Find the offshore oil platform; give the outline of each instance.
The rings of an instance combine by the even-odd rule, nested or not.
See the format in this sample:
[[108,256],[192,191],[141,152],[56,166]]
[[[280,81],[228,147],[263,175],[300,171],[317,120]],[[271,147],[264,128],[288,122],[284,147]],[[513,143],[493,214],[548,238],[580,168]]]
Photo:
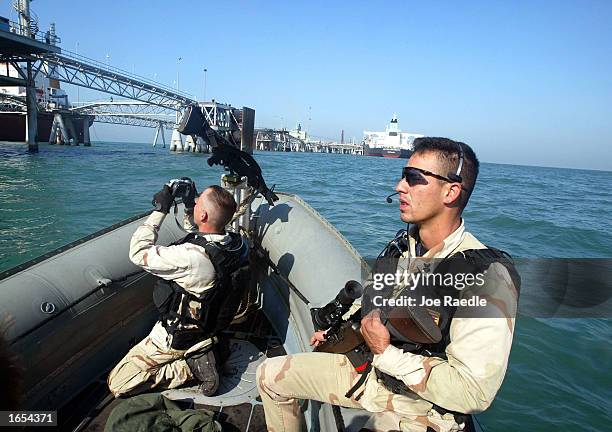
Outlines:
[[[251,151],[254,145],[254,110],[248,107],[238,108],[214,101],[199,102],[190,95],[162,84],[60,48],[60,39],[52,22],[47,31],[41,31],[37,17],[30,9],[30,0],[15,0],[13,6],[18,15],[18,23],[0,16],[0,141],[26,141],[29,151],[38,151],[38,142],[68,145],[91,145],[89,127],[96,122],[156,128],[153,146],[160,138],[165,148],[164,130],[172,130],[170,151],[183,151],[206,152],[210,150],[208,144],[194,136],[183,139],[177,130],[177,121],[187,106],[198,105],[213,128],[229,137],[241,149]],[[71,103],[60,82],[94,90],[110,95],[109,100],[79,104]]]

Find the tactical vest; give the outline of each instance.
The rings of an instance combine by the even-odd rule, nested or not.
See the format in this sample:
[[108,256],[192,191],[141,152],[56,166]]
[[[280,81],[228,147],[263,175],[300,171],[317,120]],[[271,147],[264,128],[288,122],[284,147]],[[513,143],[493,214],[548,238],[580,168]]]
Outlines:
[[[198,233],[191,233],[182,239],[171,244],[176,245],[190,243],[204,248],[215,270],[214,286],[200,296],[196,296],[188,292],[174,281],[169,281],[159,278],[153,293],[154,302],[160,313],[160,319],[168,334],[172,335],[172,341],[171,348],[176,349],[187,349],[202,340],[209,338],[226,329],[233,319],[238,309],[245,287],[245,276],[248,272],[248,243],[243,237],[235,233],[229,233],[230,241],[226,244],[207,240]],[[193,310],[199,311],[195,317]]]
[[[445,351],[450,342],[450,325],[457,309],[457,306],[445,306],[444,297],[449,296],[454,299],[460,298],[461,291],[452,286],[439,285],[435,284],[427,286],[420,283],[410,290],[411,295],[417,298],[425,296],[431,299],[441,299],[441,306],[432,306],[427,308],[441,330],[442,338],[437,344],[421,344],[408,341],[399,341],[392,336],[390,343],[404,351],[430,357],[447,358]],[[520,290],[520,277],[516,271],[510,255],[505,252],[492,248],[485,249],[472,249],[459,252],[441,260],[433,273],[441,275],[472,274],[482,274],[492,263],[499,262],[507,268],[518,294]],[[372,272],[380,272],[395,273],[399,259],[408,247],[405,230],[401,230],[380,254]],[[375,368],[376,377],[393,393],[405,395],[413,395],[404,382]],[[363,307],[373,304],[367,298],[376,295],[390,296],[394,286],[385,286],[381,291],[373,291],[369,286],[363,296],[366,301],[362,304],[362,317],[369,311]],[[434,407],[439,411],[451,412],[439,407]],[[395,294],[397,298],[403,292]]]

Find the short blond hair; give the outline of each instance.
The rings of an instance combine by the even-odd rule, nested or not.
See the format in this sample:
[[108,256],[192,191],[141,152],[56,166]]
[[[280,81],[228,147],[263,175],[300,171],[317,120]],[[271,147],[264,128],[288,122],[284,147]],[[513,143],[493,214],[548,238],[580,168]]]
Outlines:
[[226,225],[230,222],[237,208],[237,205],[231,193],[217,185],[212,185],[205,189],[203,193],[207,193],[207,201],[211,204],[212,208],[209,217],[210,224],[220,231],[222,231]]

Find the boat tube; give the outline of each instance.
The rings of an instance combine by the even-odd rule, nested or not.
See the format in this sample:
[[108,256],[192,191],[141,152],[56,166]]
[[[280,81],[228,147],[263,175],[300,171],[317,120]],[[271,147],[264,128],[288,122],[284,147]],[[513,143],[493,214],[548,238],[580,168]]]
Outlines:
[[[136,343],[147,334],[157,317],[152,301],[153,277],[130,262],[128,255],[130,238],[135,230],[147,217],[148,213],[127,220],[10,270],[0,274],[0,316],[10,317],[11,323],[5,333],[13,351],[19,356],[25,372],[24,409],[56,410],[71,403],[90,383],[105,379],[108,370]],[[248,232],[254,247],[252,274],[257,293],[255,303],[269,321],[274,334],[268,336],[281,342],[283,353],[310,352],[309,340],[314,330],[310,310],[327,304],[349,279],[360,280],[367,270],[365,262],[345,238],[317,212],[297,196],[278,193],[280,199],[272,206],[265,202],[251,204]],[[164,391],[165,396],[174,399],[188,399],[206,406],[218,406],[247,401],[251,404],[250,420],[257,402],[253,371],[264,354],[238,338],[232,340],[235,351],[246,353],[246,364],[233,371],[234,377],[222,376],[228,384],[218,396],[207,398],[188,388]],[[311,430],[336,430],[331,406],[311,402],[305,414]],[[161,226],[157,244],[169,244],[185,234],[169,215]],[[181,204],[176,218],[181,219],[183,210]],[[236,392],[243,396],[232,399]]]

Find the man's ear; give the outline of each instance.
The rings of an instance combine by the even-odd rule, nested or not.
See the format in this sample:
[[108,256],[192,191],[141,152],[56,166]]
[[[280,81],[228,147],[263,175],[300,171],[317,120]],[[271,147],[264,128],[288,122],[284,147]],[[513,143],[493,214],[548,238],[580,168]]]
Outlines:
[[456,205],[460,204],[459,199],[460,201],[461,191],[462,189],[460,184],[456,183],[450,183],[447,188],[443,199],[444,204],[451,205]]

